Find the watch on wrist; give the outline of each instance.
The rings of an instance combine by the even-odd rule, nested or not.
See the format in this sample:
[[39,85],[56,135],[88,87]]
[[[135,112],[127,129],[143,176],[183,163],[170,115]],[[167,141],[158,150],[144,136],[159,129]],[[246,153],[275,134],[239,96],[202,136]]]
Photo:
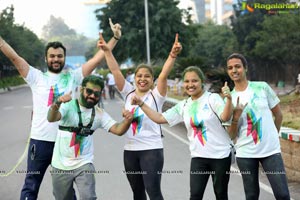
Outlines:
[[60,106],[62,102],[58,99],[60,98],[58,98],[55,100],[55,104],[59,106]]

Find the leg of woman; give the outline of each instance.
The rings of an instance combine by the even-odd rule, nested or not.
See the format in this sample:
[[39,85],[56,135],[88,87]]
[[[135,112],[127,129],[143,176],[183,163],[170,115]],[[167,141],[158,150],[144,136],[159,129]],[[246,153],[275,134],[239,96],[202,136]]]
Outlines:
[[274,195],[277,200],[289,200],[290,198],[289,190],[284,165],[281,154],[277,152],[277,154],[272,155],[265,158],[261,159],[261,163],[265,173],[266,173],[268,179],[272,188]]
[[156,149],[152,150],[148,150],[142,151],[142,153],[140,159],[141,170],[146,173],[143,173],[143,179],[146,190],[150,200],[163,200],[163,196],[161,190],[161,175],[163,167],[164,161],[163,149]]
[[214,188],[214,192],[217,200],[227,200],[228,198],[228,185],[230,176],[231,156],[230,154],[229,157],[221,159],[211,159],[211,168],[213,169],[212,178]]
[[142,175],[143,171],[141,170],[139,158],[140,151],[126,151],[125,149],[124,154],[124,163],[126,175],[131,187],[133,194],[134,200],[147,200],[144,183],[143,181],[143,177]]
[[203,158],[192,158],[191,162],[190,171],[190,200],[196,200],[203,199],[204,192],[210,175],[211,170],[209,166],[209,159]]
[[245,194],[246,196],[246,200],[258,200],[260,191],[259,184],[259,178],[258,174],[259,168],[259,159],[255,158],[236,158],[237,163],[242,176]]

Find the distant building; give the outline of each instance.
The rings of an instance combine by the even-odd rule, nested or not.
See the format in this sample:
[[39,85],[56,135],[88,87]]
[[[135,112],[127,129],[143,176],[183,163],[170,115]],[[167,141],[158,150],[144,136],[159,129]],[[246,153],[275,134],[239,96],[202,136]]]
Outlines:
[[189,7],[193,10],[189,13],[192,15],[192,19],[195,23],[199,23],[202,24],[210,20],[219,25],[226,24],[230,25],[230,16],[233,15],[233,9],[232,5],[234,0],[181,0],[180,4],[179,5],[180,8],[185,8],[185,9]]

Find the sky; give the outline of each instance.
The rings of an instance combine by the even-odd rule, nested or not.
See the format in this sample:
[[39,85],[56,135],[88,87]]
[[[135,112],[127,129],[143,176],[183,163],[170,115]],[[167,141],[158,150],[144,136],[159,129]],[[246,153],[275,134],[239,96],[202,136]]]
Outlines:
[[94,14],[93,10],[102,6],[88,6],[83,4],[83,0],[0,0],[0,9],[1,11],[10,5],[14,5],[15,11],[14,9],[15,22],[21,25],[23,24],[39,36],[41,35],[43,26],[48,23],[51,15],[55,16],[56,18],[60,17],[63,18],[65,23],[71,28],[75,29],[77,33],[81,33],[88,37],[94,38],[98,38],[98,23]]
[[[57,18],[59,17],[63,18],[65,23],[71,28],[76,30],[77,33],[82,34],[88,37],[93,38],[98,38],[98,22],[93,12],[96,8],[100,8],[102,6],[88,6],[83,4],[83,2],[88,0],[0,0],[0,11],[11,5],[14,5],[15,11],[14,9],[15,22],[20,25],[24,24],[24,26],[30,29],[40,37],[41,35],[43,26],[48,23],[51,15]],[[180,5],[182,8],[189,0],[181,0]]]

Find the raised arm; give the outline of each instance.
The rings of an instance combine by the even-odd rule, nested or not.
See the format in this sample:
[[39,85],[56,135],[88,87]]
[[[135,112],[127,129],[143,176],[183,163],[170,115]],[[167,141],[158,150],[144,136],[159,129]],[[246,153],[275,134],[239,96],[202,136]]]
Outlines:
[[71,92],[66,94],[62,96],[61,96],[58,98],[57,99],[50,107],[48,111],[47,120],[50,122],[55,122],[60,120],[61,118],[61,112],[60,114],[59,110],[61,103],[64,103],[70,101],[72,99],[71,94]]
[[133,119],[133,113],[131,113],[131,112],[127,110],[123,110],[123,114],[124,120],[122,122],[114,124],[110,129],[109,131],[114,134],[119,136],[123,135],[127,131],[130,126],[131,123]]
[[172,48],[170,54],[169,54],[167,59],[165,62],[161,72],[158,78],[157,85],[158,90],[161,95],[164,96],[166,95],[167,91],[167,78],[171,71],[173,67],[178,54],[181,52],[182,48],[181,44],[178,41],[178,32],[175,37],[175,40]]
[[104,51],[106,62],[110,70],[114,77],[115,81],[115,83],[119,91],[123,91],[122,90],[125,84],[125,79],[114,56],[111,49],[105,41],[102,35],[100,35],[100,46],[103,51]]
[[162,114],[156,111],[151,108],[140,99],[141,98],[137,96],[133,96],[132,101],[131,99],[131,104],[134,105],[138,105],[149,118],[153,121],[159,124],[163,124],[168,122],[167,121],[163,116]]
[[16,53],[14,49],[0,36],[0,49],[5,56],[11,61],[18,71],[21,76],[25,78],[27,75],[29,71],[29,65],[25,59],[24,59]]
[[[94,56],[84,64],[82,68],[83,74],[84,78],[85,77],[91,74],[92,72],[100,63],[104,57],[105,56],[103,51],[101,50],[100,46],[100,37],[99,39],[97,43],[97,47],[100,48]],[[113,49],[121,37],[122,33],[121,32],[121,25],[117,23],[115,24],[114,25],[109,17],[109,21],[112,32],[113,30],[114,35],[111,39],[107,44],[110,49]],[[100,36],[100,34],[99,33],[99,38]]]

